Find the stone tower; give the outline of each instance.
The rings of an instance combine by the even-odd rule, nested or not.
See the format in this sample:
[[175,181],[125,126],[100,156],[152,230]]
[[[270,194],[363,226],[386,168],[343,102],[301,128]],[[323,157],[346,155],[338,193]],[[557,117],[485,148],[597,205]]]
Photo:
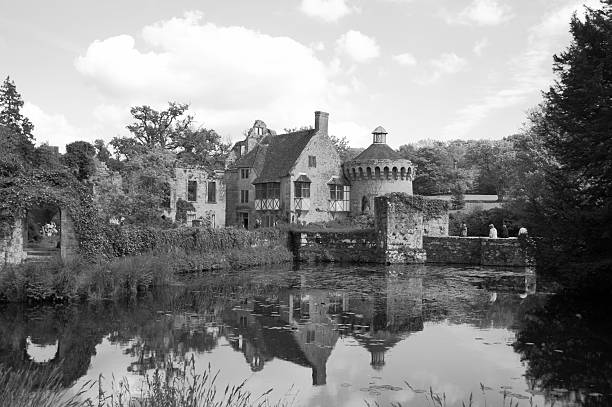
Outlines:
[[372,213],[374,208],[374,197],[393,192],[402,192],[412,195],[413,191],[412,184],[415,174],[415,168],[410,160],[402,158],[400,154],[387,145],[387,131],[379,125],[372,133],[373,137],[373,142],[369,147],[356,157],[343,165],[344,175],[351,185],[351,215],[355,216],[364,213]]

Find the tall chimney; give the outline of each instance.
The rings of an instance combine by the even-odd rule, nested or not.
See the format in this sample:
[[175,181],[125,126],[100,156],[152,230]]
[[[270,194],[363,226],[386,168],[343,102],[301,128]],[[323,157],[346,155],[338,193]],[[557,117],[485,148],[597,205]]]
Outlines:
[[320,111],[316,111],[315,114],[315,130],[316,130],[325,134],[328,134],[328,125],[329,113]]

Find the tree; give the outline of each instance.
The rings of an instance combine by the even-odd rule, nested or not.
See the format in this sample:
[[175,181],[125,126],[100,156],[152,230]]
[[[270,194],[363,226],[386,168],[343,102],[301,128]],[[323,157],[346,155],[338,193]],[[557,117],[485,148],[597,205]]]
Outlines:
[[328,136],[336,148],[341,160],[341,162],[345,162],[351,159],[351,155],[350,150],[349,143],[346,137],[342,137],[340,138],[333,135]]
[[28,118],[23,116],[20,111],[24,104],[21,96],[17,91],[16,87],[13,81],[7,76],[0,89],[0,123],[10,129],[15,133],[24,137],[31,141],[34,139],[32,132],[34,127]]
[[229,152],[231,145],[228,143],[223,143],[219,134],[212,130],[203,128],[196,130],[188,129],[175,137],[174,141],[174,145],[177,151],[178,160],[183,164],[190,166],[204,166],[210,168],[219,167],[223,168],[225,158]]
[[602,197],[612,197],[612,111],[612,0],[603,0],[602,8],[596,10],[587,7],[584,21],[574,15],[570,23],[570,29],[573,39],[569,47],[563,52],[554,56],[553,69],[558,79],[545,95],[546,107],[545,115],[552,131],[546,132],[545,137],[546,145],[566,170],[575,172],[579,178],[584,197],[599,207],[604,204]]
[[96,150],[96,156],[100,161],[105,163],[109,160],[111,156],[110,152],[106,146],[105,140],[97,139],[94,142],[94,146]]
[[502,202],[512,182],[516,166],[514,162],[515,154],[513,148],[512,143],[507,140],[481,140],[469,145],[467,150],[465,159],[477,167],[479,172],[476,182],[478,183],[480,189],[487,192],[494,192],[498,195],[498,199]]
[[6,142],[11,144],[11,149],[24,163],[27,166],[33,162],[34,148],[33,137],[32,132],[34,127],[30,120],[21,114],[21,109],[24,103],[21,96],[17,91],[16,87],[13,81],[7,76],[0,89],[0,125],[5,127],[8,131],[3,135],[7,138]]
[[95,173],[96,168],[93,159],[96,153],[95,147],[90,143],[83,141],[77,141],[66,145],[66,153],[63,158],[65,165],[73,170],[77,179],[82,180],[88,179],[92,175]]
[[127,126],[128,130],[132,133],[136,141],[141,145],[149,147],[158,147],[172,149],[176,147],[174,142],[181,134],[189,128],[193,121],[193,117],[186,114],[188,108],[188,104],[178,104],[170,101],[168,109],[161,111],[156,110],[147,105],[132,107],[130,111],[135,121],[133,124]]

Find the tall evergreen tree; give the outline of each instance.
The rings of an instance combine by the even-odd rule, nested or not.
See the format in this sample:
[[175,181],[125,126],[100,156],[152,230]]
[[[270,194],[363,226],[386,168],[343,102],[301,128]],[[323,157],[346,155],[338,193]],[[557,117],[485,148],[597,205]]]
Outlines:
[[559,78],[545,95],[546,105],[545,119],[550,125],[546,136],[545,143],[566,170],[574,172],[581,181],[580,189],[584,192],[584,198],[593,203],[603,203],[601,197],[612,197],[612,0],[603,0],[601,9],[587,8],[583,20],[576,15],[571,19],[570,29],[573,39],[570,45],[564,52],[554,56],[554,71]]
[[23,116],[21,113],[21,108],[23,107],[24,103],[20,94],[19,94],[13,81],[7,76],[0,89],[0,123],[10,129],[15,133],[24,137],[31,141],[34,139],[32,132],[34,127],[28,118]]

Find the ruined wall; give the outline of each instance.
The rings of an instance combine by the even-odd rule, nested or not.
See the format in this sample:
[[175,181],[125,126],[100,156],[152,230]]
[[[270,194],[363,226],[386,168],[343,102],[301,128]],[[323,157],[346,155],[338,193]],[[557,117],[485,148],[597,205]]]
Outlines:
[[60,227],[61,234],[60,253],[61,259],[65,261],[73,258],[77,255],[79,248],[79,242],[77,238],[73,220],[70,216],[67,209],[64,208],[60,209],[61,217],[61,229]]
[[[213,227],[221,227],[225,226],[226,204],[226,192],[224,175],[224,171],[209,171],[205,169],[195,168],[175,168],[175,181],[172,189],[170,217],[174,219],[176,211],[176,202],[179,198],[188,201],[188,181],[197,181],[197,194],[195,201],[190,201],[193,205],[195,209],[195,214],[188,214],[188,221],[200,219],[209,219]],[[216,195],[214,201],[208,201],[208,182],[216,182]]]
[[398,263],[421,263],[425,261],[426,253],[423,249],[423,237],[427,235],[443,236],[448,234],[448,216],[447,205],[444,201],[428,200],[421,197],[398,193],[393,193],[375,198],[374,204],[375,226],[378,236],[378,242],[386,257],[386,262],[391,264]]
[[316,231],[306,231],[302,232],[298,231],[291,232],[291,244],[296,260],[306,262],[333,262],[356,263],[380,263],[380,253],[377,247],[376,236],[374,230],[356,230],[354,231],[338,232]]
[[21,263],[25,258],[27,254],[23,249],[24,229],[25,231],[23,220],[19,219],[15,221],[11,230],[6,236],[0,237],[0,268],[7,264],[12,264]]
[[534,265],[533,248],[533,242],[528,240],[520,240],[516,238],[496,239],[491,239],[484,237],[459,237],[455,236],[437,237],[425,236],[423,240],[423,247],[427,254],[427,263],[433,263],[485,265],[490,266],[504,266],[517,267]]

